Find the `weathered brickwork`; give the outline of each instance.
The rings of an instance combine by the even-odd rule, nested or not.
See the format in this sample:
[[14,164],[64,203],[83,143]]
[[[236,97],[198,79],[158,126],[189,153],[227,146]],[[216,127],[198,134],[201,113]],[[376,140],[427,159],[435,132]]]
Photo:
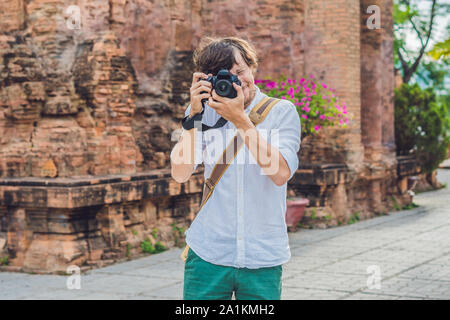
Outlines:
[[[193,71],[192,54],[203,35],[235,35],[252,41],[261,57],[256,78],[281,75],[298,78],[312,74],[316,80],[326,82],[346,104],[348,111],[354,114],[354,120],[347,129],[328,128],[303,140],[299,154],[300,167],[289,184],[289,195],[305,195],[311,200],[304,223],[320,226],[335,225],[347,221],[356,211],[362,219],[391,211],[393,198],[399,204],[409,203],[408,177],[418,172],[413,158],[396,158],[393,125],[393,74],[392,0],[299,0],[249,1],[195,0],[191,1],[101,0],[7,0],[0,3],[0,253],[10,256],[9,269],[39,272],[63,272],[68,265],[99,266],[142,254],[141,243],[147,238],[153,243],[160,241],[169,247],[182,243],[181,227],[187,227],[197,212],[202,190],[202,167],[187,183],[177,184],[170,176],[170,152],[173,147],[172,132],[180,127],[179,122],[189,101],[189,90]],[[381,10],[381,29],[367,29],[367,6],[376,4]],[[67,27],[74,13],[66,10],[72,4],[80,7],[81,29]]]

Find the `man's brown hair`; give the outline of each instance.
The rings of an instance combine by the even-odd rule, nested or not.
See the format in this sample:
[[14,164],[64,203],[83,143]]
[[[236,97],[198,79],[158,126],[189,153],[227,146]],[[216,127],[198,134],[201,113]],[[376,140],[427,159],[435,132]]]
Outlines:
[[201,41],[199,47],[195,50],[193,59],[196,70],[208,74],[210,73],[216,75],[222,69],[230,70],[235,62],[234,50],[238,50],[246,64],[255,72],[258,65],[258,60],[256,51],[252,45],[245,40],[235,37],[224,37],[220,38],[208,37],[204,37]]

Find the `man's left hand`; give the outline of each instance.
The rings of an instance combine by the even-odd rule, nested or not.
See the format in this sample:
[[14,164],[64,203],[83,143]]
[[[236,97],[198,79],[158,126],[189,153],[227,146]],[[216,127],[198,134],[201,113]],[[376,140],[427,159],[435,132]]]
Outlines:
[[214,89],[212,92],[212,97],[210,97],[208,101],[208,105],[214,109],[219,115],[236,125],[237,122],[242,121],[243,118],[247,116],[244,111],[244,96],[242,87],[233,82],[233,86],[237,92],[237,97],[232,99],[224,97],[218,95]]

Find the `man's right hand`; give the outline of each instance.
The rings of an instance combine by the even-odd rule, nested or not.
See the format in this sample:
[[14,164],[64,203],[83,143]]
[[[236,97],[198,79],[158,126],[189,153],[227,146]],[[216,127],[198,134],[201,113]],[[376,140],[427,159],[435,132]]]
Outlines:
[[[193,73],[193,79],[192,84],[190,90],[190,100],[191,108],[189,116],[191,118],[196,114],[201,113],[202,109],[202,104],[201,99],[208,99],[211,95],[212,88],[212,84],[206,80],[209,76],[205,74],[200,72]],[[213,74],[209,74],[210,77]]]

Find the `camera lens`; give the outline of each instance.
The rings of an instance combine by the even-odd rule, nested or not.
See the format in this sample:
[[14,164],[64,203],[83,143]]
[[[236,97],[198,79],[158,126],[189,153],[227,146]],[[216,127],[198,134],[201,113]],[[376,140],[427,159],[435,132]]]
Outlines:
[[218,95],[223,96],[228,96],[229,93],[231,89],[231,85],[229,81],[225,80],[220,80],[222,81],[218,81],[215,88]]

